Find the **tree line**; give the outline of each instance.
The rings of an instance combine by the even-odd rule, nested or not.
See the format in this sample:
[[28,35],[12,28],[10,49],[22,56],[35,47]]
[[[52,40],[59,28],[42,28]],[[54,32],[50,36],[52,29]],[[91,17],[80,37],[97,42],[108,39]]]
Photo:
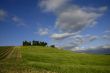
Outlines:
[[34,41],[23,41],[23,46],[47,46],[48,45],[47,42],[38,41],[32,40]]
[[[38,41],[32,40],[34,41],[23,41],[22,45],[25,46],[48,46],[48,43],[46,42]],[[55,47],[55,45],[51,45],[51,47]]]

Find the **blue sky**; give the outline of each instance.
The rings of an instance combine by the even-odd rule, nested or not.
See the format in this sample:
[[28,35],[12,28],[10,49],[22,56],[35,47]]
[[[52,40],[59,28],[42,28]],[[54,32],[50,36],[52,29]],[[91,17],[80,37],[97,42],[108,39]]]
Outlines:
[[49,45],[51,44],[55,44],[56,46],[67,47],[88,47],[100,45],[106,45],[110,44],[110,0],[0,0],[0,45],[2,46],[7,45],[22,45],[22,41],[25,40],[31,41],[34,40],[45,41],[49,43]]

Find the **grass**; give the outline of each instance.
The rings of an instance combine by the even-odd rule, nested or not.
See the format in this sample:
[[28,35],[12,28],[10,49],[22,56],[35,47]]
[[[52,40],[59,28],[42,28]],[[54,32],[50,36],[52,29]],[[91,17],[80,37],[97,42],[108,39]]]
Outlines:
[[[9,57],[8,55],[8,59],[6,56],[3,60],[0,60],[0,73],[110,73],[110,55],[99,55],[91,54],[77,53],[65,50],[54,48],[49,47],[33,46],[26,46],[22,47],[23,46],[19,47],[12,47],[9,49],[13,48],[12,52],[11,50]],[[3,49],[3,48],[0,47],[0,52],[1,50],[1,48],[3,52]],[[5,50],[5,47],[4,49]]]

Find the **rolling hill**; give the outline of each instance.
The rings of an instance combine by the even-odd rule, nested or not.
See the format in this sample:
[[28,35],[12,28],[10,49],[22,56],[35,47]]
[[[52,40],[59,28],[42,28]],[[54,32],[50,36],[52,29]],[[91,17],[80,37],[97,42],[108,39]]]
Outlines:
[[110,73],[110,55],[100,55],[90,54],[80,53],[76,53],[74,52],[61,49],[53,48],[49,47],[33,46],[19,46],[15,47],[0,47],[0,73]]

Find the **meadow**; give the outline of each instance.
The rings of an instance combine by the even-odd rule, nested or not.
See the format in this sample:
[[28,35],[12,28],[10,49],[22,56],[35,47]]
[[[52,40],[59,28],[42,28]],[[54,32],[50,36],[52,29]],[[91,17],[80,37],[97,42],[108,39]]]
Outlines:
[[17,47],[11,46],[12,47],[7,46],[9,47],[0,47],[0,73],[110,73],[110,55],[104,55],[90,54],[80,53],[76,53],[74,52],[61,49],[49,47],[35,46],[15,46]]

